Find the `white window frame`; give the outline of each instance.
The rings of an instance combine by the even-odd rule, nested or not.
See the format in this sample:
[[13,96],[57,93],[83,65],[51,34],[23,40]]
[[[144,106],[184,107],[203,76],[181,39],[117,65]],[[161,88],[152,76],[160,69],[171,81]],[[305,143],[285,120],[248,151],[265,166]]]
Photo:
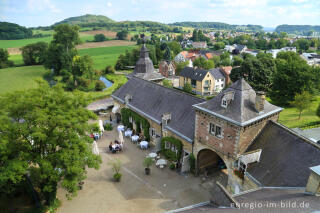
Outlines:
[[174,152],[176,152],[176,146],[173,144],[171,144],[171,146],[170,150]]
[[133,121],[133,119],[130,115],[129,120],[129,122],[132,123]]
[[223,97],[221,104],[222,107],[227,108],[227,100],[224,98]]
[[170,149],[171,148],[170,144],[171,145],[169,141],[165,141],[165,149]]
[[[215,130],[216,126],[214,123],[210,123],[209,126],[209,133],[213,135],[215,135],[215,134],[216,128]],[[212,130],[213,128],[213,132]]]
[[[216,127],[215,136],[219,137],[220,139],[222,136],[222,127],[217,125],[215,125]],[[218,134],[218,127],[220,129],[219,132],[221,134]]]

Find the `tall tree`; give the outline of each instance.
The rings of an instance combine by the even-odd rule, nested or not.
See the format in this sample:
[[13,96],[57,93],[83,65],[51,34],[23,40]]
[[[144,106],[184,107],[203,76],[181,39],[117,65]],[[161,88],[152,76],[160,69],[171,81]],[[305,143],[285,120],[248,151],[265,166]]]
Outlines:
[[48,47],[48,44],[45,42],[36,42],[38,43],[30,44],[29,44],[21,48],[23,59],[25,65],[35,65],[44,63],[45,59],[45,55]]
[[307,109],[311,106],[312,97],[310,93],[306,91],[304,91],[300,94],[296,94],[293,101],[291,102],[290,102],[292,106],[296,107],[298,112],[299,112],[299,117],[298,119],[300,120],[302,112],[303,111]]
[[[14,166],[15,172],[10,174],[16,176],[4,179],[11,184],[17,184],[21,179],[21,174],[29,174],[33,184],[39,191],[42,198],[49,204],[56,198],[57,185],[60,181],[62,186],[67,190],[68,196],[75,195],[78,189],[78,183],[85,179],[86,167],[98,169],[102,159],[92,153],[92,139],[86,134],[92,130],[87,121],[97,117],[85,108],[88,103],[83,94],[79,92],[70,93],[64,91],[61,85],[57,85],[51,88],[46,82],[41,81],[38,88],[20,92],[16,92],[3,97],[0,103],[0,109],[2,109],[1,119],[7,120],[9,128],[0,124],[1,132],[0,139],[6,143],[0,145],[1,157],[0,163],[5,158],[10,159],[5,165],[4,169],[10,171],[10,167]],[[3,152],[3,147],[9,147],[9,151]],[[0,183],[3,184],[2,179]]]
[[316,73],[314,73],[314,69],[307,64],[299,55],[293,52],[281,52],[277,54],[276,64],[277,70],[273,77],[273,83],[271,89],[270,96],[272,100],[277,102],[280,104],[287,104],[294,99],[295,94],[300,93],[303,91],[307,91],[313,93],[315,86],[315,77]]

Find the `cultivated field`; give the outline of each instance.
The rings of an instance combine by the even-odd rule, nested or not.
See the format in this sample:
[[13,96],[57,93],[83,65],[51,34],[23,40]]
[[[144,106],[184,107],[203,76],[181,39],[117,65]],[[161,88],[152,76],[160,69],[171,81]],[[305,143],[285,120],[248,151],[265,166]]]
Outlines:
[[34,88],[37,86],[36,79],[43,79],[44,75],[48,73],[49,71],[44,68],[44,67],[40,65],[38,66],[28,66],[9,68],[4,69],[0,69],[0,94],[3,94],[9,92],[27,89]]
[[93,35],[93,36],[97,34],[102,34],[109,38],[116,38],[116,36],[117,32],[104,30],[95,30],[91,31],[83,31],[79,33],[80,35],[84,36]]
[[120,40],[110,40],[112,41],[96,42],[89,42],[78,45],[77,46],[76,48],[79,49],[83,49],[94,48],[103,47],[120,46],[129,46],[137,44],[135,42]]
[[92,58],[94,62],[94,68],[100,70],[105,69],[107,65],[109,65],[114,66],[116,62],[119,55],[123,53],[127,50],[131,51],[129,50],[136,48],[136,46],[112,46],[110,47],[91,48],[89,49],[80,49],[79,52],[80,55],[90,55]]

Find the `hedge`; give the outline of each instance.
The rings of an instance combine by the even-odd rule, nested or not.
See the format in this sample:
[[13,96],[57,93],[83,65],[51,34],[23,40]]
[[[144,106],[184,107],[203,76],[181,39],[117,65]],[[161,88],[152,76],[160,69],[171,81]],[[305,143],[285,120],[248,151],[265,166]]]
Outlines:
[[[163,137],[161,141],[161,150],[162,152],[166,157],[167,158],[173,161],[177,161],[181,157],[183,145],[181,141],[180,140],[173,137]],[[172,143],[170,144],[174,144],[178,151],[177,155],[176,152],[172,151],[170,150],[172,149],[165,149],[165,143],[166,141]]]
[[137,129],[135,130],[139,133],[141,133],[140,123],[142,126],[144,135],[147,141],[150,141],[150,136],[149,131],[150,125],[147,119],[144,118],[135,112],[127,108],[122,108],[121,110],[122,122],[125,126],[131,128],[132,130],[133,126],[132,123],[129,122],[129,118],[132,117],[135,122]]

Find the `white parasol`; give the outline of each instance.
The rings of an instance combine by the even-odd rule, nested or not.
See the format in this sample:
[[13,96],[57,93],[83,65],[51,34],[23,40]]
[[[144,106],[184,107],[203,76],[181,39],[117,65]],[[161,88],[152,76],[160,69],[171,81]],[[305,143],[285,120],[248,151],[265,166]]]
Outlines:
[[93,154],[98,155],[99,155],[99,151],[96,141],[94,141],[92,146],[92,150]]
[[99,120],[99,128],[101,132],[104,132],[103,121],[101,120]]

